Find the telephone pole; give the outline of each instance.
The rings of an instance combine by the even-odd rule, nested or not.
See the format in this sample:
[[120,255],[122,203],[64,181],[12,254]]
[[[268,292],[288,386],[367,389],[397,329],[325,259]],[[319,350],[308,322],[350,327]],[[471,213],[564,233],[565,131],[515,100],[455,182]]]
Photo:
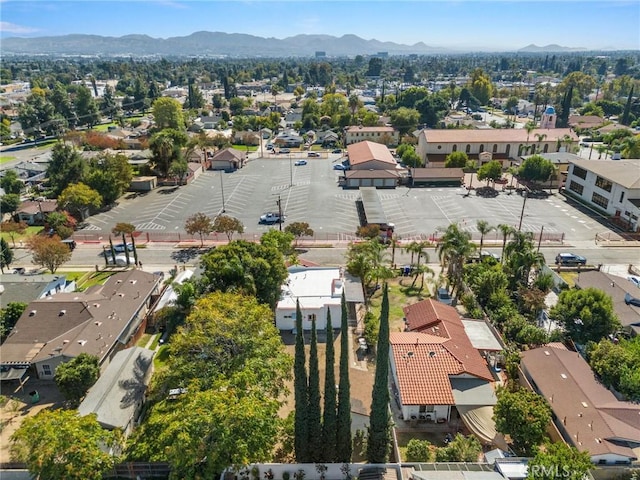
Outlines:
[[282,231],[282,226],[283,220],[281,202],[281,198],[280,194],[278,194],[278,198],[276,202],[278,207],[278,212],[279,218],[278,216],[279,231]]

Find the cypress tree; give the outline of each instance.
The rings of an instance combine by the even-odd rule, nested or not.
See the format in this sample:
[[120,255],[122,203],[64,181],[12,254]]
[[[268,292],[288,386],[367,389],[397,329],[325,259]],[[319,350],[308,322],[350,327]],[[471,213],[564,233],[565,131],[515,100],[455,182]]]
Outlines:
[[376,368],[375,379],[372,394],[372,399],[367,446],[367,462],[372,463],[386,463],[388,459],[390,442],[389,394],[388,381],[389,357],[389,314],[388,287],[386,282],[383,287],[383,295],[381,308],[379,333],[377,347]]
[[308,383],[305,362],[305,356],[304,341],[302,323],[302,314],[300,309],[299,302],[297,302],[296,309],[296,327],[297,331],[296,335],[294,361],[294,384],[295,406],[294,443],[295,454],[297,462],[302,463],[306,462],[308,458],[308,432],[307,417],[308,395]]
[[335,462],[350,463],[352,454],[351,419],[351,405],[350,390],[349,367],[348,317],[347,312],[345,295],[343,290],[341,305],[342,309],[341,314],[341,345],[339,375],[339,383],[336,436],[336,455]]
[[337,423],[335,374],[334,370],[335,358],[333,340],[333,330],[330,311],[327,307],[326,328],[326,342],[325,375],[324,404],[323,413],[322,436],[323,457],[320,461],[327,462],[333,462],[336,457],[336,437]]
[[632,101],[633,101],[634,86],[632,85],[627,101],[625,105],[623,113],[620,122],[623,125],[629,125],[629,119]]
[[309,362],[308,403],[307,413],[308,425],[308,461],[317,462],[321,461],[322,457],[322,444],[321,405],[319,372],[317,342],[316,320],[312,318],[312,325]]

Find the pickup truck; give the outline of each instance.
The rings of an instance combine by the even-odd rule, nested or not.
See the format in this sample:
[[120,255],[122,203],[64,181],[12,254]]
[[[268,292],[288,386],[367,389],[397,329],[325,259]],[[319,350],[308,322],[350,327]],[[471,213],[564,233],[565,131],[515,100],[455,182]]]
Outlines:
[[279,213],[269,212],[267,212],[260,217],[259,222],[261,224],[268,224],[266,225],[284,222],[285,218],[286,218],[284,215],[280,217]]

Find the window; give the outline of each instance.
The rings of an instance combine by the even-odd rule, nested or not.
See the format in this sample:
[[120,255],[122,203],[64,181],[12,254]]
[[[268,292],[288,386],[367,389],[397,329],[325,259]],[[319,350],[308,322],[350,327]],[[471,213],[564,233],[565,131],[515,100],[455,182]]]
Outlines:
[[622,192],[621,193],[619,202],[621,203],[625,200],[624,199],[625,192],[624,191]]
[[598,176],[597,176],[595,184],[598,187],[608,192],[611,192],[612,186],[612,182],[602,177]]
[[43,364],[42,367],[42,372],[44,376],[51,376],[52,374],[50,365],[46,364]]
[[425,405],[420,405],[419,408],[419,413],[426,413],[426,410],[427,406]]
[[452,152],[456,152],[457,150],[457,145],[454,144],[452,150]]
[[510,152],[510,144],[507,144],[506,149],[506,155],[509,156]]
[[427,412],[434,412],[435,410],[435,409],[434,405],[427,405]]
[[587,174],[587,170],[584,169],[575,165],[573,165],[572,170],[572,174],[580,178],[585,179],[586,179]]
[[484,152],[484,146],[482,143],[479,148],[479,152],[481,153]]
[[493,147],[492,151],[493,153],[497,153],[498,149],[498,145],[496,144],[494,144]]
[[608,199],[605,197],[594,192],[592,196],[592,200],[591,200],[594,204],[606,209],[608,206]]
[[308,316],[308,320],[311,321],[316,320],[316,314],[309,314]]
[[466,147],[466,152],[467,154],[470,153],[471,148],[470,144],[467,144]]
[[548,151],[549,145],[547,144],[545,144],[543,149],[543,153],[548,153]]
[[570,190],[580,195],[582,195],[584,188],[584,186],[576,182],[572,181],[571,181],[569,185],[569,190]]

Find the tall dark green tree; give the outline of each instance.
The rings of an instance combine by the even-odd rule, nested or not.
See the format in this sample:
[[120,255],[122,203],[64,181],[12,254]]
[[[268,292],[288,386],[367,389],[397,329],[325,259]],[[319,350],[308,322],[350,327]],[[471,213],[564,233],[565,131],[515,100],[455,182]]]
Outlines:
[[312,324],[309,361],[308,400],[307,418],[308,422],[308,449],[309,457],[306,461],[318,462],[322,461],[322,440],[320,379],[318,358],[316,320],[313,317]]
[[337,416],[336,443],[336,453],[335,462],[350,463],[352,454],[351,419],[351,408],[349,366],[348,316],[344,291],[343,291],[341,303],[341,344],[339,374],[339,386]]
[[8,268],[11,264],[15,255],[7,242],[3,236],[0,240],[0,272],[4,274],[4,268]]
[[376,371],[372,395],[372,400],[370,416],[370,423],[367,444],[367,462],[372,463],[386,463],[389,455],[390,437],[389,396],[388,380],[389,358],[389,311],[388,286],[385,282],[383,289],[383,294],[380,317],[380,326],[377,346]]
[[295,407],[294,442],[294,447],[296,459],[298,463],[303,463],[307,461],[308,457],[308,425],[307,418],[308,396],[308,382],[305,361],[305,354],[302,319],[302,314],[300,308],[299,301],[297,301],[296,310],[296,327],[297,331],[296,335],[294,361],[294,385]]
[[335,357],[333,341],[333,330],[330,311],[327,308],[326,329],[326,345],[325,368],[325,378],[324,401],[322,432],[322,441],[323,457],[320,461],[329,462],[333,462],[336,457],[336,435],[337,427],[336,394],[335,373],[334,369]]
[[630,123],[630,115],[631,107],[633,100],[634,86],[632,85],[627,101],[625,105],[623,113],[620,122],[623,125],[629,125]]

